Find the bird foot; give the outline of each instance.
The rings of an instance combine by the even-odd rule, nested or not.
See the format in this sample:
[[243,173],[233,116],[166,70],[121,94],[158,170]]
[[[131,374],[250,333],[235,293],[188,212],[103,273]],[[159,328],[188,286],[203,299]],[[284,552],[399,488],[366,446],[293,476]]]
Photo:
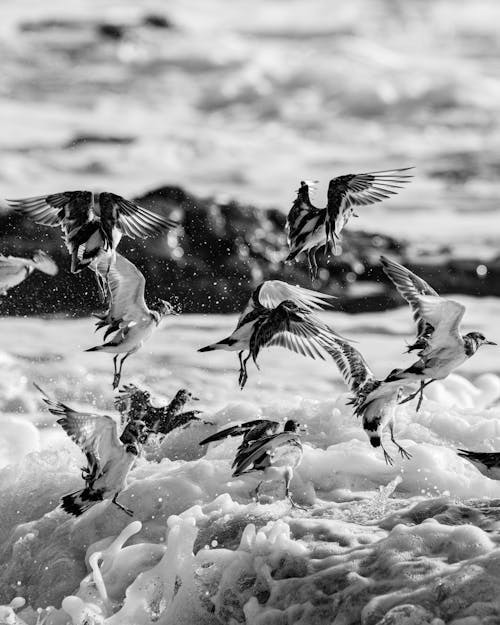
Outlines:
[[394,461],[392,457],[387,453],[385,449],[383,451],[384,455],[384,458],[387,465],[392,466],[394,465]]
[[115,390],[117,389],[120,383],[121,375],[119,374],[115,374],[113,378],[112,388]]
[[117,507],[128,515],[128,516],[133,517],[134,513],[133,511],[127,508],[118,502],[115,497],[114,499],[113,497],[112,503],[117,506]]
[[296,503],[294,499],[293,499],[291,495],[288,495],[288,499],[292,507],[298,509],[305,511],[307,511],[307,508]]
[[408,452],[403,448],[400,446],[396,444],[397,447],[400,454],[403,459],[409,460],[412,458],[412,454]]
[[241,390],[243,390],[248,378],[248,375],[246,371],[244,370],[240,370],[239,378],[238,382]]

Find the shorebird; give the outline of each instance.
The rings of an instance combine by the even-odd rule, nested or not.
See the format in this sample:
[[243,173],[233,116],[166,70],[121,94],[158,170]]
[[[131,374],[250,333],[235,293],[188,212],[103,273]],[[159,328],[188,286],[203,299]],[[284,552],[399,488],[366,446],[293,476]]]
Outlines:
[[203,445],[222,440],[229,437],[235,437],[242,436],[243,438],[239,448],[245,448],[256,441],[277,433],[283,427],[281,423],[276,421],[265,419],[258,419],[228,427],[200,441],[199,445]]
[[[176,314],[170,303],[160,299],[160,307],[156,310],[149,309],[144,300],[145,278],[136,266],[118,253],[115,253],[115,260],[110,264],[107,276],[107,281],[110,305],[108,310],[104,315],[98,316],[97,329],[107,327],[104,335],[104,341],[111,333],[115,332],[110,341],[106,342],[102,345],[89,348],[86,352],[99,351],[116,354],[113,359],[114,367],[113,389],[117,388],[120,382],[123,363],[129,356],[139,350],[157,327],[164,316],[170,314]],[[119,354],[123,355],[118,366]]]
[[59,417],[57,422],[86,456],[87,466],[82,468],[82,476],[86,483],[85,488],[62,497],[61,504],[63,510],[75,516],[79,516],[96,504],[107,499],[131,517],[134,513],[118,502],[117,498],[121,491],[125,489],[127,476],[141,450],[141,442],[144,436],[144,425],[138,421],[130,422],[119,437],[117,421],[111,416],[79,412],[60,402],[51,399],[40,387],[35,384],[36,388],[42,393],[44,401],[51,413]]
[[[412,385],[411,381],[405,380],[389,381],[389,379],[381,380],[375,377],[361,353],[347,342],[338,340],[336,344],[329,350],[353,396],[348,403],[354,406],[354,415],[362,417],[362,425],[373,447],[382,447],[386,463],[392,465],[393,459],[386,450],[382,442],[383,431],[388,427],[391,440],[403,458],[410,459],[411,455],[394,438],[394,424],[397,407],[405,386]],[[393,371],[390,375],[395,375],[401,369]]]
[[[239,380],[240,389],[244,387],[248,377],[246,363],[251,356],[257,367],[257,357],[262,348],[274,345],[280,346],[312,358],[324,358],[321,350],[335,341],[338,336],[335,332],[312,313],[313,310],[320,310],[327,305],[330,296],[275,280],[262,282],[253,293],[237,324],[235,331],[228,337],[198,350],[200,352],[219,350],[238,351],[240,365]],[[248,349],[248,356],[243,360],[243,352]]]
[[11,256],[7,256],[0,255],[0,295],[6,295],[9,290],[22,282],[36,269],[52,276],[58,274],[58,268],[55,262],[44,252],[39,250],[34,253],[33,259],[28,259]]
[[407,173],[411,168],[343,175],[330,180],[328,190],[326,208],[316,208],[311,202],[309,192],[310,186],[315,183],[302,181],[295,200],[287,217],[286,227],[290,252],[286,261],[291,261],[301,252],[307,252],[310,272],[313,279],[317,276],[317,268],[315,254],[319,248],[330,245],[334,253],[338,253],[338,246],[341,241],[341,233],[351,216],[358,216],[354,211],[355,207],[367,205],[381,201],[397,193],[400,188],[411,181],[412,175]]
[[460,457],[464,458],[470,462],[479,470],[481,474],[491,479],[500,480],[500,452],[478,452],[459,449],[457,452]]
[[294,507],[299,507],[294,501],[289,491],[289,487],[293,474],[294,469],[300,464],[303,453],[303,449],[299,434],[297,432],[298,426],[295,421],[289,420],[286,424],[283,432],[274,434],[257,440],[245,447],[239,449],[233,464],[233,478],[255,472],[262,472],[262,478],[252,495],[257,498],[262,482],[277,479],[283,479],[285,484],[285,495]]
[[393,283],[400,294],[409,304],[413,312],[413,317],[417,324],[417,334],[415,342],[408,347],[408,352],[416,350],[419,360],[406,369],[388,377],[388,380],[400,380],[407,379],[420,381],[420,389],[403,399],[402,404],[419,396],[417,411],[419,410],[423,399],[423,389],[434,381],[446,378],[451,372],[464,363],[483,345],[497,345],[494,342],[487,340],[483,334],[476,331],[460,335],[460,324],[465,312],[465,306],[455,301],[443,298],[426,282],[400,264],[382,256],[381,261],[384,271]]
[[151,404],[149,391],[141,389],[131,383],[123,387],[115,399],[115,406],[122,415],[122,420],[126,423],[132,420],[139,420],[145,423],[150,433],[166,435],[175,429],[182,427],[193,421],[203,421],[197,416],[203,413],[201,410],[182,411],[187,402],[199,400],[188,389],[180,389],[168,405],[161,407],[156,407]]
[[176,227],[177,223],[118,195],[109,192],[95,193],[88,191],[66,191],[61,193],[21,199],[5,200],[10,207],[34,220],[38,224],[53,227],[61,227],[64,234],[66,246],[71,256],[71,273],[77,273],[90,264],[105,250],[115,250],[122,236],[145,238],[165,230]]

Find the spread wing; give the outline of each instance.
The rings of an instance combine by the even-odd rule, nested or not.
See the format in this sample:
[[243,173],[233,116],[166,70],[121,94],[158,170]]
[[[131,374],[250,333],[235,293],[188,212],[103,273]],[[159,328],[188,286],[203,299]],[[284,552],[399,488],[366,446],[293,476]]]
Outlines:
[[35,252],[33,257],[32,266],[36,269],[48,275],[53,276],[57,274],[59,270],[57,265],[50,256],[41,250]]
[[349,389],[357,396],[365,385],[374,381],[375,377],[361,353],[350,344],[342,340],[338,339],[328,350],[335,361]]
[[38,224],[52,227],[61,226],[65,218],[71,213],[72,219],[78,219],[80,225],[90,220],[92,207],[92,192],[86,191],[67,191],[65,192],[42,196],[20,199],[6,200],[7,204],[16,211],[20,212],[32,219]]
[[245,453],[239,450],[238,457],[238,461],[234,468],[233,476],[237,476],[248,470],[252,470],[254,463],[261,463],[264,456],[269,456],[270,461],[277,450],[290,444],[301,445],[298,433],[285,431],[265,438],[255,442],[253,445],[249,446]]
[[327,239],[331,241],[334,246],[340,239],[341,232],[353,212],[354,207],[367,205],[388,199],[391,195],[397,194],[398,190],[411,181],[412,175],[407,173],[412,167],[399,169],[344,175],[332,179],[329,184],[325,226]]
[[306,228],[307,224],[311,219],[315,220],[319,212],[324,212],[324,209],[317,208],[311,203],[309,191],[314,189],[315,181],[300,181],[300,187],[297,191],[297,195],[287,216],[286,223],[286,229],[289,238],[289,242],[300,234]]
[[118,437],[117,422],[110,416],[79,412],[60,402],[50,399],[40,387],[36,386],[44,395],[43,400],[51,413],[59,417],[57,421],[67,434],[86,456],[92,473],[97,469],[98,473],[117,452],[121,453],[122,447]]
[[178,223],[173,220],[164,217],[116,194],[103,192],[99,196],[99,210],[102,227],[106,239],[112,246],[112,233],[113,227],[116,227],[126,235],[133,238],[137,237],[142,238],[146,238],[172,228],[178,227]]
[[251,440],[260,436],[271,429],[276,430],[280,425],[278,422],[264,419],[258,419],[226,428],[202,440],[199,444],[204,445],[215,441],[222,440],[228,437],[244,436],[248,441],[249,433],[253,434]]
[[29,275],[29,260],[10,256],[6,257],[0,254],[0,294],[5,293],[11,288],[22,282]]
[[457,302],[440,297],[436,291],[423,280],[403,266],[396,262],[383,257],[381,259],[384,271],[394,284],[402,297],[409,303],[413,313],[413,317],[417,324],[417,340],[424,338],[426,342],[421,344],[424,349],[423,354],[449,344],[451,339],[462,345],[462,340],[459,333],[459,327],[465,311],[465,307]]

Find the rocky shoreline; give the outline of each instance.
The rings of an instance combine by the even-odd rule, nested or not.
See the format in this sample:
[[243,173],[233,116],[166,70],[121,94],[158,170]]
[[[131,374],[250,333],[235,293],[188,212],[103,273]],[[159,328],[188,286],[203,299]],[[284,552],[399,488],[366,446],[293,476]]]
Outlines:
[[[122,239],[119,250],[140,268],[146,278],[146,299],[153,304],[157,298],[169,299],[182,311],[188,313],[229,313],[239,311],[257,283],[267,279],[281,279],[304,286],[311,286],[305,260],[292,264],[283,264],[287,253],[284,214],[276,209],[262,209],[232,200],[196,197],[177,186],[164,186],[136,199],[141,205],[177,219],[182,225],[177,231],[153,240]],[[338,296],[336,308],[350,313],[384,310],[401,304],[401,300],[383,275],[379,262],[380,254],[389,254],[429,281],[439,292],[484,296],[500,296],[500,255],[486,267],[477,259],[453,259],[453,249],[439,249],[431,256],[416,258],[407,242],[374,232],[352,231],[348,228],[344,233],[343,252],[333,259],[318,253],[319,276],[313,288]],[[0,299],[0,315],[37,315],[65,313],[74,316],[86,315],[101,308],[93,275],[89,270],[76,276],[69,273],[69,261],[59,229],[39,226],[21,216],[12,213],[0,216],[0,230],[3,234],[0,253],[29,257],[38,247],[50,254],[61,268],[55,279],[38,273]]]

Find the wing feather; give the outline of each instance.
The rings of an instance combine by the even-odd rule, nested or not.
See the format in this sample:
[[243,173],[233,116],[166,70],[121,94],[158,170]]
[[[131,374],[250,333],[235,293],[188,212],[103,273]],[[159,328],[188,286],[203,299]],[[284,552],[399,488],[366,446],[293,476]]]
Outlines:
[[357,395],[366,384],[374,381],[375,377],[363,356],[357,349],[345,341],[339,339],[327,350],[333,358],[350,390]]
[[253,464],[265,454],[271,455],[279,448],[292,442],[301,445],[298,433],[285,431],[262,439],[256,442],[243,452],[238,452],[238,461],[234,469],[233,475],[238,476],[248,469],[251,470]]

